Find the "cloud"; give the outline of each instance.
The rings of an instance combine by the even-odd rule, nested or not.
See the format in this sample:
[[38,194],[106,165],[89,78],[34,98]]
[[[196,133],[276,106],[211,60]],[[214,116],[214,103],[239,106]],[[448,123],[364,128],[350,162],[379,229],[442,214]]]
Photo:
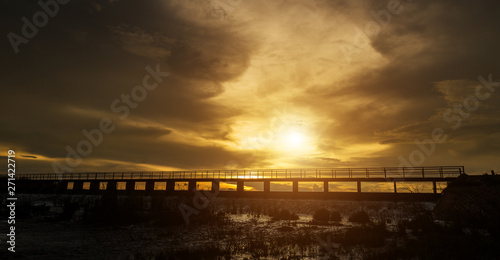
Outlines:
[[[83,164],[88,168],[99,161],[108,161],[101,167],[110,168],[110,164],[127,161],[145,165],[149,164],[183,168],[214,167],[223,167],[228,161],[236,159],[245,166],[247,154],[227,149],[224,145],[210,140],[228,140],[232,117],[238,114],[238,110],[209,100],[225,92],[222,83],[242,73],[246,69],[250,47],[245,40],[224,28],[217,28],[193,22],[174,13],[178,9],[158,1],[139,3],[132,1],[121,1],[112,3],[98,2],[89,4],[77,2],[62,6],[55,22],[40,29],[38,36],[22,47],[19,54],[7,53],[3,62],[9,73],[9,77],[1,77],[2,84],[10,87],[2,88],[0,100],[8,107],[16,107],[16,110],[2,111],[1,125],[10,125],[1,130],[0,143],[31,153],[59,160],[67,155],[66,146],[75,147],[78,142],[85,139],[81,131],[96,128],[101,118],[110,117],[118,128],[113,134],[104,136],[103,144],[95,149]],[[141,84],[142,77],[147,73],[143,68],[157,65],[171,72],[171,76],[155,90],[148,93],[147,99],[131,112],[130,118],[122,122],[110,110],[110,104],[137,85]],[[10,3],[10,8],[17,11],[8,17],[14,26],[9,28],[3,23],[3,29],[17,29],[17,20],[24,14],[19,8],[24,4],[36,10],[37,4],[24,3]],[[189,143],[189,137],[202,143]],[[40,164],[48,164],[51,160],[40,160]],[[176,140],[168,139],[174,131]]]
[[[237,5],[222,7],[215,1],[121,1],[72,2],[61,7],[60,12],[15,54],[8,42],[3,41],[1,62],[5,75],[0,78],[0,101],[8,108],[0,112],[0,146],[16,148],[35,157],[28,163],[47,168],[51,161],[65,159],[67,145],[75,146],[83,137],[81,130],[95,128],[103,116],[112,119],[118,128],[82,163],[82,169],[119,169],[121,164],[130,169],[189,168],[224,168],[231,160],[241,167],[265,167],[304,166],[311,167],[397,165],[399,155],[407,156],[415,147],[414,140],[429,138],[434,128],[443,128],[449,138],[424,163],[429,164],[465,164],[476,170],[499,167],[494,158],[498,157],[499,98],[495,92],[467,117],[462,119],[460,128],[454,130],[442,117],[447,110],[474,93],[480,75],[486,77],[491,73],[495,81],[500,78],[498,68],[500,37],[497,33],[499,3],[492,1],[473,2],[469,1],[401,1],[402,13],[391,15],[391,20],[360,47],[361,35],[370,22],[376,22],[370,11],[381,12],[387,8],[387,1],[240,1]],[[110,109],[110,104],[142,83],[146,67],[157,65],[171,73],[160,86],[147,94],[147,98],[122,122]],[[8,10],[0,27],[4,34],[21,31],[23,16],[30,17],[39,9],[37,3],[28,1],[11,1],[3,4],[2,10]],[[275,131],[281,120],[273,111],[287,107],[287,124],[281,123],[285,130],[298,128],[309,135],[307,146],[292,152],[284,148],[279,131]],[[245,146],[245,141],[259,136],[266,131],[274,132],[274,140],[252,152]],[[353,54],[346,54],[346,48],[355,48]]]
[[140,28],[136,27],[132,28],[128,28],[123,25],[121,26],[117,26],[110,28],[110,31],[118,37],[121,43],[123,50],[136,55],[156,59],[165,59],[171,55],[171,50],[165,47],[173,44],[174,40],[160,35],[153,35],[149,34]]
[[[480,84],[476,78],[480,75],[486,76],[492,72],[498,80],[498,53],[494,46],[500,42],[498,35],[491,33],[498,22],[498,3],[492,1],[458,4],[447,1],[433,3],[421,2],[405,3],[402,14],[392,16],[390,24],[377,35],[370,39],[370,46],[385,59],[379,66],[359,70],[353,77],[331,87],[317,86],[310,86],[302,96],[296,97],[297,102],[312,109],[318,114],[331,119],[324,131],[337,138],[337,146],[347,146],[357,143],[377,142],[385,146],[388,151],[378,154],[384,156],[380,162],[392,161],[389,156],[394,158],[415,148],[414,139],[429,138],[433,129],[439,127],[445,129],[450,138],[444,147],[471,144],[463,147],[470,154],[496,154],[500,152],[497,148],[486,144],[482,139],[489,140],[492,133],[498,126],[494,115],[500,110],[495,96],[482,102],[479,109],[463,120],[464,127],[453,131],[448,123],[443,121],[443,112],[457,102],[462,103],[465,97],[474,94],[474,88]],[[459,158],[452,154],[434,154],[444,162],[451,158],[461,164],[478,165],[464,157]],[[363,15],[355,17],[359,27],[372,20],[367,11]],[[367,61],[365,57],[353,55],[353,58]],[[408,148],[403,149],[400,145],[390,144],[406,144]],[[372,10],[381,10],[379,6]]]

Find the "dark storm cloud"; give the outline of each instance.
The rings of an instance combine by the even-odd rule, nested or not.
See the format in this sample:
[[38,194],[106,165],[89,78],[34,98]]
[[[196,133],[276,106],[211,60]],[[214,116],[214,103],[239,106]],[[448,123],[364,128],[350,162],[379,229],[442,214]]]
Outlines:
[[[204,134],[204,139],[224,139],[230,130],[229,123],[239,112],[235,110],[226,110],[225,107],[210,100],[224,92],[221,83],[240,75],[248,65],[248,56],[251,50],[247,40],[228,30],[228,26],[214,27],[193,22],[178,15],[180,6],[163,1],[70,1],[67,5],[59,5],[59,11],[28,43],[19,45],[19,53],[15,54],[6,36],[2,42],[2,75],[0,82],[2,86],[0,100],[5,108],[0,113],[0,142],[4,145],[51,158],[65,158],[67,145],[73,146],[84,137],[80,130],[96,128],[103,117],[110,117],[119,128],[113,134],[104,138],[103,145],[95,149],[92,159],[108,159],[132,161],[185,168],[209,167],[224,164],[233,158],[232,153],[220,147],[201,144],[190,145],[174,142],[157,143],[157,138],[169,135],[174,127]],[[159,87],[148,93],[147,99],[131,112],[128,121],[153,122],[157,125],[139,124],[124,124],[110,110],[110,104],[124,94],[129,94],[133,87],[141,84],[143,76],[147,74],[145,67],[150,66],[154,68],[158,63],[162,71],[172,72]],[[22,17],[32,18],[33,14],[42,9],[33,1],[9,1],[2,4],[2,21],[0,28],[3,35],[13,32],[22,36]],[[240,154],[235,156],[241,160],[247,155]]]
[[134,163],[138,163],[160,165],[166,165],[173,167],[184,169],[208,169],[225,168],[230,161],[236,161],[242,167],[249,167],[256,161],[261,162],[265,162],[265,154],[260,154],[252,161],[248,160],[253,157],[250,152],[232,151],[216,146],[198,146],[194,144],[184,144],[173,142],[156,142],[145,136],[138,138],[131,139],[113,135],[114,136],[110,136],[109,144],[104,144],[103,149],[96,150],[95,154],[91,154],[91,158],[103,158]]
[[[433,100],[438,97],[442,100],[452,100],[457,103],[463,104],[465,98],[469,95],[475,96],[474,88],[481,84],[476,77],[481,75],[486,78],[491,73],[495,82],[500,78],[500,53],[498,49],[500,42],[500,36],[495,33],[500,23],[500,4],[495,1],[441,1],[437,2],[420,3],[403,15],[401,20],[394,21],[393,26],[374,41],[373,45],[379,52],[391,58],[390,67],[410,67],[416,74],[404,75],[407,82],[400,81],[394,83],[406,86],[400,93],[406,93],[410,95],[406,100],[414,104],[424,102],[428,104],[428,109],[416,109],[407,114],[412,116],[416,115],[420,122],[409,122],[399,136],[411,135],[415,138],[423,138],[423,134],[429,138],[430,133],[434,127],[443,126],[450,136],[449,142],[468,143],[473,145],[463,145],[469,154],[500,153],[500,148],[491,140],[497,140],[499,125],[498,119],[500,108],[499,98],[496,92],[488,99],[481,102],[479,108],[472,112],[470,118],[463,118],[463,127],[453,130],[443,124],[442,115],[438,112],[436,117],[431,117],[431,112],[453,106],[452,102],[425,102]],[[436,89],[436,83],[447,80],[459,80],[450,83],[450,89],[448,93]],[[420,44],[426,46],[418,51],[410,51],[411,55],[406,55],[404,45],[417,47]],[[384,84],[374,84],[381,93],[385,92]],[[385,76],[383,72],[381,77],[394,78],[394,73]],[[411,39],[418,39],[418,44],[411,44]],[[411,68],[413,64],[417,65],[419,69]],[[468,86],[461,83],[468,80]],[[472,134],[476,138],[466,138]],[[400,120],[406,117],[402,114]],[[367,92],[376,95],[373,91]]]
[[[270,106],[289,105],[310,116],[305,124],[315,136],[317,151],[295,161],[306,166],[369,165],[398,165],[398,155],[406,156],[416,148],[414,141],[429,138],[433,129],[439,127],[446,131],[447,141],[437,146],[434,154],[426,159],[426,164],[455,164],[493,165],[500,152],[498,131],[500,106],[498,89],[467,117],[461,118],[458,129],[451,128],[459,122],[442,120],[447,110],[474,93],[480,75],[487,79],[491,72],[494,82],[500,79],[499,53],[500,34],[496,33],[500,20],[500,3],[493,1],[401,1],[402,13],[391,15],[391,21],[369,40],[366,46],[352,56],[352,63],[346,63],[340,47],[344,44],[351,46],[357,34],[352,25],[364,30],[368,22],[376,22],[370,11],[381,14],[389,1],[247,1],[222,16],[214,15],[213,2],[203,1],[73,1],[61,6],[58,12],[28,43],[19,45],[19,53],[15,54],[6,36],[2,42],[0,102],[6,107],[0,111],[0,145],[17,149],[37,157],[27,159],[30,169],[35,169],[39,159],[47,158],[43,168],[54,158],[60,160],[66,156],[66,145],[74,147],[84,137],[80,130],[97,128],[102,117],[109,117],[117,127],[93,152],[84,163],[88,167],[119,170],[120,163],[166,166],[184,168],[217,168],[231,161],[243,167],[270,166],[269,158],[279,159],[284,154],[259,151],[259,157],[237,148],[252,130],[237,128],[248,123],[248,129],[257,129],[247,115],[257,115],[265,118]],[[157,66],[171,74],[155,89],[147,92],[147,98],[123,121],[110,108],[110,104],[142,83],[146,66]],[[41,9],[35,1],[4,1],[0,7],[0,31],[5,36],[10,32],[21,34],[23,15],[29,19]],[[238,21],[230,20],[232,15],[239,15]],[[234,135],[233,128],[244,133]]]
[[[385,65],[370,69],[364,69],[355,76],[344,81],[341,87],[336,86],[327,91],[323,88],[311,87],[298,99],[305,104],[314,100],[315,108],[318,104],[322,104],[317,111],[341,120],[342,124],[334,123],[324,133],[352,143],[375,142],[383,144],[408,144],[407,148],[393,145],[392,153],[382,155],[384,161],[391,161],[391,157],[395,159],[399,153],[403,154],[415,149],[414,139],[430,138],[431,132],[435,127],[443,127],[450,138],[444,147],[467,143],[457,150],[441,157],[437,154],[432,156],[443,158],[449,158],[460,153],[464,155],[481,154],[499,154],[500,150],[497,144],[499,126],[498,121],[500,106],[496,92],[488,99],[481,102],[479,109],[473,112],[471,117],[462,119],[464,126],[455,131],[450,128],[450,124],[443,120],[443,111],[457,102],[462,103],[465,97],[474,94],[474,87],[481,84],[476,77],[481,75],[486,79],[491,72],[494,82],[500,79],[499,53],[500,34],[496,33],[500,20],[500,3],[496,1],[400,1],[404,11],[397,15],[392,15],[389,25],[381,28],[380,33],[370,38],[370,45],[387,61]],[[363,16],[347,16],[363,29],[367,23],[375,20],[366,9]],[[367,1],[367,7],[376,12],[384,10],[387,1]],[[445,92],[436,85],[448,80],[448,91]],[[467,160],[464,156],[460,156],[462,163]],[[353,104],[347,104],[346,100],[352,100]],[[455,102],[448,102],[451,97]]]
[[[443,105],[433,83],[440,81],[452,79],[468,79],[477,82],[476,77],[481,74],[486,75],[499,68],[498,63],[500,56],[497,47],[500,40],[500,36],[494,33],[499,23],[499,4],[494,1],[478,1],[474,2],[466,1],[419,1],[414,3],[405,3],[402,13],[397,16],[393,15],[389,25],[381,29],[380,33],[371,39],[371,44],[381,55],[389,60],[387,65],[371,70],[364,70],[355,77],[346,81],[343,88],[330,93],[331,97],[355,95],[374,97],[377,102],[367,104],[352,112],[356,117],[356,113],[365,114],[366,110],[371,110],[400,99],[412,102],[416,113],[411,114],[422,119],[429,115],[436,106]],[[369,12],[365,12],[367,16],[363,18],[355,17],[361,25],[375,20],[369,16]],[[421,100],[426,102],[428,109],[422,109]],[[373,7],[374,11],[382,10],[384,6],[380,4],[378,9]]]

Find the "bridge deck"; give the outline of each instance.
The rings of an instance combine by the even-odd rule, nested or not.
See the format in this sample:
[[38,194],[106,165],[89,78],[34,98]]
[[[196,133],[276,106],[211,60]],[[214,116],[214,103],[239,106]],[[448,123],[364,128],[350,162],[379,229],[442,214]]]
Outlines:
[[[102,172],[47,174],[16,174],[19,190],[23,193],[38,193],[87,194],[102,194],[109,191],[121,194],[163,194],[169,196],[177,196],[181,195],[192,196],[200,189],[199,184],[208,185],[210,190],[224,197],[304,198],[375,198],[384,199],[392,197],[398,198],[418,196],[425,198],[438,198],[429,194],[403,194],[398,192],[398,182],[429,182],[432,186],[432,194],[438,195],[438,183],[447,182],[465,173],[463,166],[437,166],[431,167],[349,168],[317,169],[225,170],[187,171],[153,172]],[[377,195],[373,193],[362,191],[365,182],[385,182],[393,183],[393,195],[381,193]],[[330,189],[330,185],[341,182],[355,182],[354,194],[349,195]],[[271,188],[274,183],[280,185],[287,181],[290,188],[289,192],[275,191]],[[307,183],[321,187],[314,192],[301,191],[299,187]],[[248,187],[252,187],[252,185],[262,185],[262,193],[245,190]],[[227,188],[221,188],[223,184]]]
[[211,170],[179,171],[127,172],[91,172],[69,173],[42,173],[16,174],[17,179],[34,180],[129,180],[135,179],[148,180],[175,179],[214,179],[237,180],[243,179],[248,181],[253,180],[265,179],[282,180],[292,179],[311,180],[323,180],[327,179],[342,180],[355,180],[360,179],[372,181],[389,180],[422,180],[433,179],[454,178],[464,173],[464,166],[428,166],[424,167],[388,167],[366,168],[295,169],[267,169],[245,170]]

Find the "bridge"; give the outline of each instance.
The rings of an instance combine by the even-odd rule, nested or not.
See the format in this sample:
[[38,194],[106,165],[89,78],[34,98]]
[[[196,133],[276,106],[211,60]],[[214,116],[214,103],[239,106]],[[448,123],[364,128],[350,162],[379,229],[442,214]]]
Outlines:
[[[16,174],[17,193],[89,194],[102,194],[109,192],[126,195],[136,195],[192,196],[199,192],[224,197],[277,198],[336,198],[341,199],[358,198],[377,199],[410,198],[416,195],[422,198],[435,199],[439,194],[437,184],[447,183],[465,173],[464,166],[428,166],[424,167],[399,167],[304,169],[268,169],[246,170],[222,170],[143,172],[92,172],[70,173],[42,173]],[[432,184],[432,191],[423,193],[414,191],[400,192],[400,184],[413,183]],[[388,192],[376,192],[363,190],[363,185],[377,184],[387,187],[388,183],[392,190]],[[338,188],[340,184],[349,188],[345,191]]]

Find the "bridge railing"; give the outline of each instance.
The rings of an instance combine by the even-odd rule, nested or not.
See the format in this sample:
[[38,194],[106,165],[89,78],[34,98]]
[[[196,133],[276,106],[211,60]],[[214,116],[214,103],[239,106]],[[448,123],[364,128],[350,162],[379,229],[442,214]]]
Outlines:
[[19,179],[38,180],[111,180],[134,179],[281,179],[302,178],[325,179],[350,178],[396,178],[400,179],[431,178],[439,178],[456,177],[464,173],[464,166],[428,166],[424,167],[385,167],[363,168],[332,168],[310,169],[271,169],[241,170],[211,170],[179,171],[126,172],[90,172],[68,173],[40,173],[18,174],[15,176]]

